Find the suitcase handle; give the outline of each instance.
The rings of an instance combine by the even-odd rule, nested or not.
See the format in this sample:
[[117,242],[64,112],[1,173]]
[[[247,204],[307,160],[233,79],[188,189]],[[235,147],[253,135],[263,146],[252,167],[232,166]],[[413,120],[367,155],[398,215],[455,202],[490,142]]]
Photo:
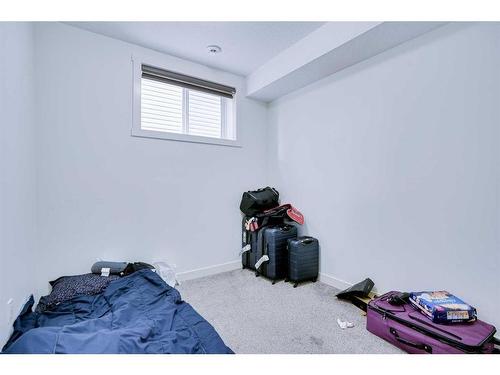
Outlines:
[[424,351],[430,354],[432,354],[432,347],[428,345],[421,343],[415,343],[404,339],[400,337],[398,333],[394,328],[390,328],[390,332],[398,342]]
[[494,346],[493,351],[494,354],[500,354],[500,348],[497,347],[500,346],[500,340],[495,337],[492,337],[491,343],[492,342]]
[[300,242],[303,244],[309,244],[315,241],[314,240],[312,237],[307,237],[309,238],[302,239]]

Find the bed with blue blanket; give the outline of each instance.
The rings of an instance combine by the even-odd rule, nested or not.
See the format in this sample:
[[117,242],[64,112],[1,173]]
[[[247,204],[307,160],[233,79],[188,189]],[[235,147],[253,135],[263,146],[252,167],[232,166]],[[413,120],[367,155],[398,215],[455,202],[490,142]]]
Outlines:
[[66,301],[56,303],[47,308],[33,310],[34,300],[32,296],[14,323],[14,332],[1,353],[122,353],[126,354],[139,353],[191,353],[195,354],[212,353],[221,354],[232,353],[212,326],[204,319],[187,303],[182,300],[179,292],[165,283],[159,275],[149,269],[145,269],[111,281],[100,293],[93,295],[78,295]]

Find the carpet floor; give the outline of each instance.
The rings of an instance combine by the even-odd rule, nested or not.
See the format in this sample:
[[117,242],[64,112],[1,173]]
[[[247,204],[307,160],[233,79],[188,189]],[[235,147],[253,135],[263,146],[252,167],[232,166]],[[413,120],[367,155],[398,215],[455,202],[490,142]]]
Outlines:
[[[338,300],[335,296],[338,290],[321,282],[300,284],[297,288],[282,281],[272,285],[270,281],[261,277],[255,277],[253,272],[246,270],[236,270],[211,276],[183,282],[178,288],[184,300],[188,302],[209,322],[213,325],[226,344],[237,353],[275,354],[300,353],[402,353],[399,349],[368,332],[365,327],[366,319],[358,308],[347,302]],[[337,318],[355,323],[353,328],[341,329],[337,323]]]

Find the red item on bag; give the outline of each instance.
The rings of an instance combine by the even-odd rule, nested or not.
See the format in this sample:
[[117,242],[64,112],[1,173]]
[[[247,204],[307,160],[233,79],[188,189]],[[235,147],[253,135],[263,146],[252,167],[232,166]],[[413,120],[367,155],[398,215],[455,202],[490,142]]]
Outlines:
[[303,215],[299,210],[292,206],[289,206],[291,207],[287,210],[287,214],[289,218],[301,225],[303,225],[305,220]]

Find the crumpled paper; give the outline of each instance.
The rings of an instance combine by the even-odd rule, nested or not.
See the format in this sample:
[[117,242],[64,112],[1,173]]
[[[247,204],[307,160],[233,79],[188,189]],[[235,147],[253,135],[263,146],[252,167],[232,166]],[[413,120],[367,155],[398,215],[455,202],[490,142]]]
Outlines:
[[354,327],[354,324],[352,322],[344,321],[343,321],[339,318],[337,318],[337,322],[339,326],[341,329],[352,328]]

